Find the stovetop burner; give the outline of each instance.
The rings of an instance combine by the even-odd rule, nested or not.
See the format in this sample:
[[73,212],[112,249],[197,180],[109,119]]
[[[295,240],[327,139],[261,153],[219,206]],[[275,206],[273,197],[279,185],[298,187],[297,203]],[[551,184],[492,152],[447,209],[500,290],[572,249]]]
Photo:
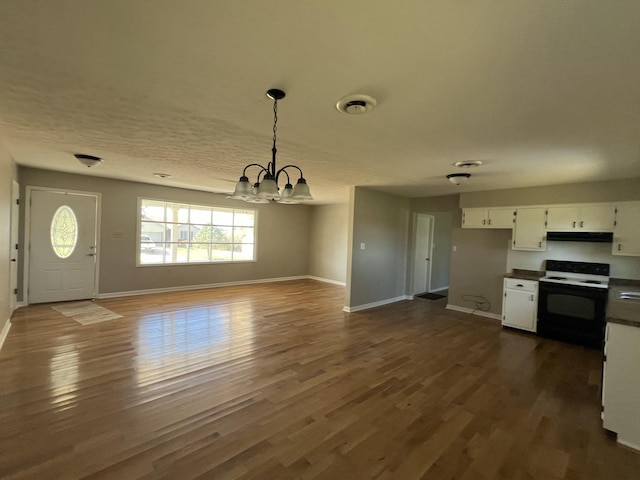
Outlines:
[[610,267],[609,264],[605,264],[582,262],[564,261],[546,260],[546,276],[539,280],[543,282],[572,285],[585,287],[604,288],[608,288],[609,272]]

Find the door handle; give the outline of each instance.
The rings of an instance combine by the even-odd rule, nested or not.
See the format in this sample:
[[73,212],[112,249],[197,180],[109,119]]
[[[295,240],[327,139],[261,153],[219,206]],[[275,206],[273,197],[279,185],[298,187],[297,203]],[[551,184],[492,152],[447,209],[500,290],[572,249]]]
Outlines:
[[11,262],[15,262],[18,260],[15,259],[11,259]]
[[88,256],[96,256],[96,253],[90,253],[88,254],[86,255]]
[[425,258],[426,261],[429,261],[429,258]]

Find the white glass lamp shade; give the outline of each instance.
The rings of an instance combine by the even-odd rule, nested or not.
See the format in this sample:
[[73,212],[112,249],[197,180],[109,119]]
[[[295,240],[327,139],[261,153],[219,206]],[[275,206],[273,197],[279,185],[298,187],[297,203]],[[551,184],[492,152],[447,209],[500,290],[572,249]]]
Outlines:
[[284,188],[282,192],[278,201],[279,203],[288,204],[296,204],[300,203],[300,201],[295,199],[293,199],[293,186],[289,183],[287,183]]
[[267,177],[263,179],[258,188],[256,196],[259,198],[264,198],[270,200],[276,200],[280,198],[278,190],[277,184],[273,178]]
[[310,193],[310,191],[305,179],[301,177],[293,189],[293,193],[292,198],[295,200],[314,200]]
[[247,177],[243,176],[236,185],[234,192],[229,198],[242,200],[246,200],[253,196],[252,186],[249,181]]

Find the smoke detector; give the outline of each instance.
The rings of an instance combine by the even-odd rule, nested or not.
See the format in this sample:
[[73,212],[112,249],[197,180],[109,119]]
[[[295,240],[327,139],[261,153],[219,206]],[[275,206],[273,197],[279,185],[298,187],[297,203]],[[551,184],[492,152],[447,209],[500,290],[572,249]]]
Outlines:
[[337,110],[344,113],[352,115],[359,115],[367,113],[373,110],[377,105],[377,101],[373,98],[369,96],[361,94],[356,94],[343,97],[336,103]]
[[462,168],[469,168],[481,166],[484,162],[477,160],[473,161],[459,161],[452,164],[454,166]]

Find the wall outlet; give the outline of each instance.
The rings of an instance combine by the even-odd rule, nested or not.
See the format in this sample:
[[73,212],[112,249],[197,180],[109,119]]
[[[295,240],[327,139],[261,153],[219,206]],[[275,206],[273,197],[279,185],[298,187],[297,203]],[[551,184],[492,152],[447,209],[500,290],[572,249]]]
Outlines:
[[365,243],[360,243],[360,248],[361,250],[365,250]]

